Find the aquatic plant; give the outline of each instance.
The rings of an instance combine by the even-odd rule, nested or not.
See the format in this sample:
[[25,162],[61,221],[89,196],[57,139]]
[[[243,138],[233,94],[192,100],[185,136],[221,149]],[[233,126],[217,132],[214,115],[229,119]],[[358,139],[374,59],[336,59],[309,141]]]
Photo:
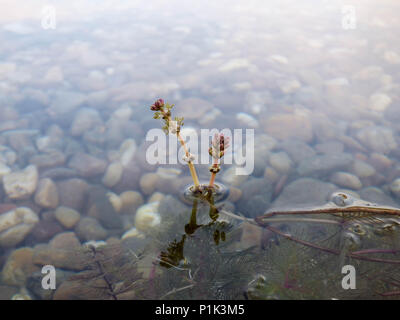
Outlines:
[[356,269],[356,290],[345,290],[342,286],[343,275],[340,267],[343,263],[338,254],[308,246],[293,240],[298,239],[307,243],[316,243],[323,248],[335,248],[341,243],[341,233],[337,231],[337,225],[331,225],[307,224],[296,222],[291,223],[282,227],[282,234],[288,237],[279,236],[278,240],[269,242],[268,247],[259,256],[262,267],[249,283],[245,292],[246,299],[367,299],[394,299],[399,298],[399,269],[397,264],[380,262],[372,259],[361,260],[353,256],[347,256],[345,265],[353,265]]
[[58,299],[91,299],[114,300],[138,298],[138,296],[144,289],[143,278],[137,267],[138,263],[143,257],[143,256],[132,251],[129,247],[125,247],[121,242],[99,246],[89,245],[84,245],[78,250],[71,253],[81,260],[84,266],[82,271],[69,277],[60,287],[56,292],[53,298]]
[[173,104],[165,103],[163,99],[158,99],[150,106],[150,110],[155,111],[153,118],[156,119],[162,119],[164,124],[162,128],[166,135],[170,134],[168,133],[176,134],[179,141],[185,152],[184,159],[188,164],[193,181],[196,188],[200,185],[196,170],[193,163],[194,159],[194,155],[190,153],[188,148],[185,142],[180,133],[181,129],[184,124],[184,117],[176,117],[172,121],[171,112],[174,105]]
[[194,164],[195,157],[189,150],[181,134],[181,129],[184,124],[184,117],[174,117],[174,121],[172,118],[171,111],[174,105],[164,102],[164,100],[160,98],[153,103],[150,107],[150,110],[154,111],[153,119],[162,119],[163,123],[163,131],[167,134],[171,133],[176,134],[179,141],[185,152],[183,159],[188,164],[194,185],[194,189],[190,190],[199,193],[212,191],[219,186],[215,186],[215,179],[216,175],[220,170],[220,160],[224,155],[226,150],[229,146],[229,138],[224,136],[223,134],[215,134],[209,149],[209,153],[213,160],[213,162],[210,168],[211,177],[208,185],[200,185],[196,170]]
[[[233,245],[236,241],[234,231],[229,223],[216,220],[198,227],[193,235],[184,234],[179,241],[173,240],[165,251],[161,252],[159,266],[162,268],[153,282],[154,288],[153,295],[147,298],[166,299],[244,299],[243,291],[252,276],[256,272],[259,261],[254,247],[244,250],[235,250]],[[171,228],[160,236],[175,238],[176,228]]]
[[210,168],[211,175],[209,183],[209,187],[213,187],[214,185],[216,175],[220,170],[220,166],[219,162],[220,160],[224,155],[225,151],[229,146],[229,137],[224,137],[224,135],[222,134],[218,134],[216,133],[212,141],[212,145],[210,146],[209,151],[210,157],[211,155],[213,159],[213,163]]
[[[194,199],[190,219],[185,211],[170,217],[159,232],[154,232],[151,236],[153,240],[145,254],[136,253],[120,243],[97,247],[87,247],[81,256],[87,263],[85,270],[72,277],[71,281],[79,286],[72,298],[119,299],[127,298],[142,299],[353,299],[361,298],[396,299],[400,297],[400,277],[399,260],[394,260],[399,254],[397,224],[393,214],[382,214],[390,209],[372,204],[361,205],[362,201],[352,203],[362,210],[372,207],[382,213],[372,216],[368,214],[351,215],[353,206],[349,203],[342,207],[341,214],[328,210],[328,206],[307,210],[271,212],[252,220],[227,211],[219,204],[214,204],[213,193],[205,193]],[[262,248],[253,246],[239,251],[235,245],[240,237],[229,217],[261,226],[267,231]],[[357,267],[357,290],[343,290],[341,268],[345,263]],[[147,262],[151,271],[144,275],[139,272],[137,266],[144,257],[150,258],[152,262]]]
[[[400,254],[399,243],[400,209],[380,206],[360,200],[356,200],[350,195],[343,193],[334,193],[332,196],[332,202],[324,207],[306,210],[280,211],[271,212],[258,216],[254,220],[257,224],[280,236],[305,246],[339,256],[340,256],[342,261],[347,257],[360,260],[400,265],[400,260],[388,259],[381,257],[384,254]],[[283,232],[277,228],[270,225],[274,222],[302,222],[335,225],[339,228],[341,236],[339,249],[327,248],[312,242],[299,239]],[[360,250],[362,244],[366,245],[373,243],[373,239],[383,243],[387,247],[376,249],[368,249]]]

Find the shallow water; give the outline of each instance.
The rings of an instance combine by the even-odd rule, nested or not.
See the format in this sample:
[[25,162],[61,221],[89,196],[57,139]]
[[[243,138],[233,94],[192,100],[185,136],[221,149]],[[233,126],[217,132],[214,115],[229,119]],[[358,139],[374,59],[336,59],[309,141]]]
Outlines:
[[[2,1],[0,5],[0,152],[0,265],[1,271],[0,298],[65,299],[319,299],[399,299],[400,275],[398,271],[400,184],[400,96],[400,22],[398,1],[322,1],[310,0],[189,2],[185,1],[60,1],[50,8],[47,1]],[[231,136],[232,163],[223,162],[216,181],[230,190],[229,196],[214,205],[203,201],[183,200],[184,187],[192,183],[187,165],[179,163],[183,151],[174,150],[175,135],[169,134],[167,163],[153,165],[147,153],[152,142],[145,139],[152,129],[161,129],[161,122],[153,119],[150,106],[158,97],[176,105],[171,113],[185,118],[182,132],[200,135],[201,129],[225,129]],[[353,202],[362,203],[359,213],[343,217],[328,214],[274,215],[262,228],[253,220],[267,212],[318,210],[326,206],[344,207],[342,201],[331,197],[337,191],[345,192]],[[210,141],[207,137],[204,150],[191,139],[190,150],[201,163],[195,166],[201,182],[208,182],[210,158],[204,163]],[[41,289],[42,266],[54,265],[58,277],[56,290]],[[343,289],[343,265],[354,266],[357,289]],[[247,175],[237,175],[238,157],[247,145],[246,164],[252,164]],[[379,208],[373,217],[362,214],[365,207]],[[393,215],[384,214],[383,207],[393,207]],[[254,128],[254,149],[250,130]],[[241,141],[233,132],[240,130]]]

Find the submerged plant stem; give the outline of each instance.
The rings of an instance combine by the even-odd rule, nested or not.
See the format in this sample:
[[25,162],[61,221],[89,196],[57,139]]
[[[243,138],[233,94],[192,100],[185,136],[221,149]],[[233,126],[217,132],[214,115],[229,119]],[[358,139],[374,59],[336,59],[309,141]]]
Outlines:
[[[272,232],[281,236],[287,239],[303,245],[309,247],[323,251],[329,253],[337,255],[340,255],[341,252],[337,250],[320,246],[310,242],[299,239],[296,238],[289,234],[287,234],[281,231],[266,224],[262,225],[262,226],[266,228]],[[376,258],[362,256],[357,254],[353,252],[354,253],[346,253],[346,256],[349,257],[360,260],[363,260],[371,262],[376,262],[394,264],[400,264],[400,260],[392,260]]]
[[177,289],[175,288],[170,291],[162,296],[160,299],[161,300],[168,296],[169,295],[179,292],[183,290],[189,289],[194,287],[194,284],[190,284],[190,285],[185,286]]

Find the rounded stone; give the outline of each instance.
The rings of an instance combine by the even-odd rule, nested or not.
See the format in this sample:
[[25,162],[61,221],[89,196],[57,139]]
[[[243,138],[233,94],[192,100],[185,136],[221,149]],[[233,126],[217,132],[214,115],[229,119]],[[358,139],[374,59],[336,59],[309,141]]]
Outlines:
[[292,166],[292,162],[288,155],[284,152],[277,152],[279,153],[274,153],[270,155],[269,160],[270,165],[279,172],[284,174],[288,174],[290,171]]
[[279,178],[279,174],[274,168],[270,167],[266,167],[264,173],[264,178],[268,180],[268,181],[272,183],[277,182]]
[[133,112],[132,108],[127,105],[124,105],[122,106],[113,112],[112,117],[115,118],[122,120],[128,120],[131,116]]
[[33,228],[39,220],[38,216],[31,209],[24,207],[20,207],[8,212],[4,213],[0,215],[0,247],[12,247],[23,241]]
[[391,192],[395,195],[395,196],[400,198],[400,178],[395,179],[391,184],[390,187]]
[[141,238],[141,239],[145,238],[145,234],[141,232],[135,228],[131,228],[131,229],[127,231],[121,236],[121,240],[122,240],[129,238]]
[[362,188],[362,184],[358,177],[352,174],[345,172],[335,172],[331,177],[330,181],[335,184],[342,187],[351,189],[356,190],[358,190]]
[[309,178],[300,178],[285,186],[277,199],[272,204],[269,210],[284,210],[282,209],[292,210],[295,208],[301,208],[305,206],[318,206],[325,205],[331,195],[337,188],[335,185],[318,180]]
[[68,229],[72,228],[77,224],[80,219],[80,213],[77,211],[71,208],[61,206],[56,209],[55,214],[56,219],[66,228]]
[[46,168],[57,167],[64,165],[65,161],[65,156],[62,152],[58,151],[52,151],[50,152],[36,155],[30,158],[30,163],[35,165],[40,169]]
[[197,98],[187,98],[187,99],[180,100],[174,108],[177,115],[178,114],[186,119],[199,119],[209,111],[213,109],[213,105],[209,102],[205,100]]
[[116,212],[120,212],[123,204],[121,198],[116,194],[112,192],[109,192],[105,195],[107,195],[109,201],[113,207]]
[[80,239],[84,241],[97,240],[104,240],[107,236],[108,232],[104,229],[96,219],[89,217],[85,217],[81,219],[80,220],[75,229],[76,234],[79,238]]
[[79,136],[83,134],[85,132],[102,123],[101,118],[98,111],[94,109],[88,108],[82,108],[82,109],[78,111],[71,125],[70,132],[72,136]]
[[71,159],[68,164],[69,167],[76,170],[83,177],[91,177],[103,174],[107,166],[107,162],[103,160],[88,154],[80,152],[77,152]]
[[60,205],[68,207],[80,211],[84,206],[87,200],[88,191],[90,186],[82,179],[73,178],[68,180],[60,181],[57,185],[60,201]]
[[121,163],[119,162],[113,162],[108,166],[104,175],[102,181],[104,185],[110,188],[116,185],[121,179],[123,171],[123,167]]
[[153,202],[162,201],[165,197],[166,196],[162,193],[160,192],[156,192],[152,194],[148,199],[149,204],[151,202]]
[[233,186],[238,187],[248,179],[248,175],[239,175],[238,173],[238,169],[241,169],[237,167],[230,167],[229,169],[224,172],[221,179],[225,184],[229,186]]
[[266,133],[278,139],[284,140],[294,138],[307,142],[311,141],[313,137],[313,129],[311,119],[305,115],[299,114],[276,114],[269,117],[263,122],[263,126]]
[[142,190],[143,194],[148,195],[152,194],[155,190],[157,185],[157,182],[159,178],[157,174],[155,173],[146,173],[140,178],[140,182],[139,182],[141,190]]
[[231,187],[229,191],[229,195],[227,199],[227,200],[232,202],[235,203],[235,202],[239,201],[242,195],[242,191],[238,188],[235,187]]
[[128,167],[124,168],[122,176],[119,182],[114,186],[113,187],[113,191],[117,193],[119,193],[123,192],[127,190],[137,190],[139,187],[140,173],[141,175],[142,171],[135,163],[136,162],[131,162]]
[[396,149],[398,145],[397,144],[392,129],[386,127],[376,126],[369,126],[362,129],[357,132],[356,136],[359,141],[364,145],[373,151],[376,152],[385,154],[391,151]]
[[25,240],[29,243],[33,243],[34,244],[47,242],[50,239],[55,235],[63,231],[64,229],[56,219],[54,219],[54,213],[52,213],[52,219],[50,220],[44,220],[42,214],[42,220],[39,221],[34,227],[30,233]]
[[257,128],[259,127],[259,123],[257,119],[253,117],[253,116],[243,112],[241,112],[236,114],[236,119],[240,124],[250,128]]
[[79,247],[80,247],[81,244],[79,240],[76,236],[74,232],[63,232],[59,234],[58,234],[52,238],[49,244],[52,249],[65,249],[65,250],[69,249],[73,249]]
[[39,270],[39,267],[34,265],[32,260],[33,252],[32,248],[25,247],[16,250],[11,253],[6,262],[4,266],[1,274],[2,280],[5,284],[18,286],[23,287],[28,277],[34,272]]
[[353,172],[360,178],[366,178],[372,176],[376,173],[376,170],[372,166],[365,162],[360,160],[355,160],[353,164]]
[[137,230],[144,232],[148,232],[154,228],[158,227],[161,223],[161,217],[158,211],[159,202],[153,202],[140,206],[142,207],[139,207],[136,213],[135,220],[135,226]]
[[127,139],[121,144],[120,149],[120,160],[123,167],[127,167],[132,160],[136,152],[137,147],[136,143],[134,139]]
[[0,182],[3,176],[8,174],[11,173],[11,169],[6,165],[4,163],[0,162]]
[[28,165],[24,170],[16,172],[12,172],[3,176],[3,185],[5,190],[8,197],[12,199],[25,199],[29,197],[36,189],[38,181],[38,171],[35,165]]
[[139,192],[135,191],[126,191],[122,193],[121,193],[119,197],[121,198],[122,204],[121,212],[126,214],[135,213],[137,208],[143,204],[144,202],[142,195]]
[[57,207],[59,202],[59,198],[57,188],[55,184],[52,180],[48,178],[44,178],[39,181],[37,189],[35,195],[34,199],[35,203],[42,207],[47,208],[55,208]]
[[384,154],[376,153],[372,153],[370,156],[370,161],[373,166],[379,171],[384,170],[389,168],[393,165],[393,161],[385,155]]
[[369,99],[369,108],[372,110],[382,112],[392,103],[392,99],[387,94],[381,93],[376,93],[372,95],[371,95]]

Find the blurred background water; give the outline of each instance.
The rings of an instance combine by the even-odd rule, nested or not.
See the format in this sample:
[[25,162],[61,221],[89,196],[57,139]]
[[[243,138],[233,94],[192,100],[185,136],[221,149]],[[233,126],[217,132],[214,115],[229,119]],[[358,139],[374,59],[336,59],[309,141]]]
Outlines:
[[[235,166],[223,165],[218,177],[231,191],[224,208],[251,219],[273,209],[297,209],[304,206],[323,206],[334,191],[344,190],[364,200],[388,206],[400,207],[400,42],[400,4],[395,0],[365,1],[314,0],[184,1],[89,1],[0,1],[0,175],[2,182],[0,212],[0,266],[2,270],[0,297],[7,300],[17,293],[35,298],[52,298],[32,286],[40,265],[52,264],[67,275],[81,270],[66,253],[88,241],[105,241],[111,243],[129,239],[138,250],[153,241],[149,235],[182,212],[190,218],[190,208],[180,200],[183,186],[190,183],[189,170],[183,165],[150,165],[146,160],[146,132],[161,125],[152,118],[149,106],[159,97],[176,104],[175,115],[185,117],[185,128],[197,130],[204,128],[255,129],[254,172],[249,176],[235,176]],[[261,228],[241,224],[242,234],[235,245],[237,250],[253,246],[264,247],[266,239]],[[208,179],[208,165],[198,166],[201,180]],[[58,297],[77,298],[63,291]],[[177,238],[184,233],[183,228],[176,227]]]

